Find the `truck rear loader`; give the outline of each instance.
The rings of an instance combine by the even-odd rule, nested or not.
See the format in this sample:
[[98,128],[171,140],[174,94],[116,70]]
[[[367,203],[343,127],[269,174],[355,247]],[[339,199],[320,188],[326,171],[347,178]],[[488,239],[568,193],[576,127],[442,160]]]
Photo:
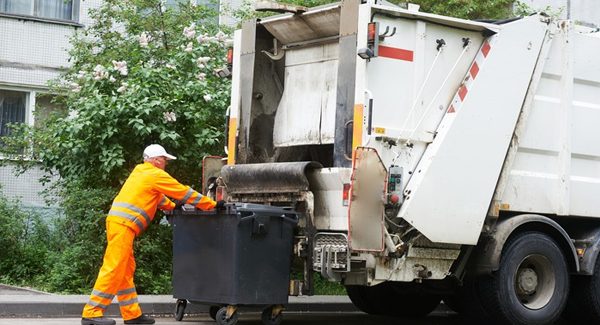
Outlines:
[[478,319],[505,324],[551,324],[563,315],[600,323],[600,58],[600,32],[542,14],[502,21],[471,21],[420,12],[414,4],[405,9],[380,1],[349,0],[314,8],[281,7],[292,12],[246,22],[234,35],[231,106],[228,117],[227,164],[220,169],[217,194],[231,201],[290,206],[303,214],[295,234],[294,253],[304,272],[290,284],[291,294],[313,294],[313,272],[344,285],[353,304],[370,314],[424,316],[444,300],[449,307]]

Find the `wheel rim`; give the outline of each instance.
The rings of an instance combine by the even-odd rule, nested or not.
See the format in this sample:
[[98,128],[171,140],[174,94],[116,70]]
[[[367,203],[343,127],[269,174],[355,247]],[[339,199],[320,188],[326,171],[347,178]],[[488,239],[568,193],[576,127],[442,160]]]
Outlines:
[[515,274],[514,285],[515,292],[522,305],[529,309],[535,310],[540,309],[547,305],[553,297],[556,284],[556,274],[551,262],[547,257],[537,254],[532,254],[524,258],[519,265]]

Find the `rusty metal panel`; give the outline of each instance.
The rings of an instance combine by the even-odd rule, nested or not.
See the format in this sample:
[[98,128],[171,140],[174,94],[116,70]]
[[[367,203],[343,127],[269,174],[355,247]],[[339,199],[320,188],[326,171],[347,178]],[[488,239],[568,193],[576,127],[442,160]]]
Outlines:
[[340,18],[340,8],[338,3],[337,5],[329,6],[322,8],[310,10],[300,15],[285,14],[276,16],[271,18],[264,19],[261,23],[270,33],[282,43],[286,44],[322,38],[324,37],[335,36],[339,34]]
[[333,43],[312,47],[286,51],[285,88],[275,118],[273,137],[274,146],[288,146],[333,143],[334,137],[336,98],[338,44]]

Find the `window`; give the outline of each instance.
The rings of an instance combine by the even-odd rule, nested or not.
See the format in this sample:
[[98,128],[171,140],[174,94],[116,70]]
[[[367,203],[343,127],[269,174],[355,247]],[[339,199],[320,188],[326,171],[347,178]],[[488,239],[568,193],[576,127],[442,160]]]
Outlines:
[[26,101],[27,93],[23,92],[0,90],[0,136],[8,135],[10,131],[9,124],[14,123],[24,123],[26,114]]
[[79,0],[0,0],[0,12],[10,14],[33,16],[43,18],[59,20],[78,21],[79,17]]

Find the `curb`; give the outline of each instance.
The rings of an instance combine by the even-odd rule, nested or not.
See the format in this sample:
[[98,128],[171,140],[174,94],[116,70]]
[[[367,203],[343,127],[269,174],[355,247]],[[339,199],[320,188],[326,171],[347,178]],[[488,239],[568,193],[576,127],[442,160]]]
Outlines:
[[[88,296],[78,295],[71,295],[67,296],[50,294],[44,295],[19,295],[0,295],[0,318],[36,318],[59,317],[80,317],[84,304],[88,301]],[[300,297],[290,297],[289,303],[286,307],[286,312],[343,312],[358,311],[346,296],[304,296]],[[152,315],[174,315],[176,299],[171,296],[142,295],[138,297],[143,312]],[[203,314],[208,313],[208,306],[192,303],[188,303],[185,310],[185,314]],[[115,299],[106,312],[106,316],[113,317],[120,317],[118,304]],[[261,308],[241,308],[241,311],[259,311]]]

